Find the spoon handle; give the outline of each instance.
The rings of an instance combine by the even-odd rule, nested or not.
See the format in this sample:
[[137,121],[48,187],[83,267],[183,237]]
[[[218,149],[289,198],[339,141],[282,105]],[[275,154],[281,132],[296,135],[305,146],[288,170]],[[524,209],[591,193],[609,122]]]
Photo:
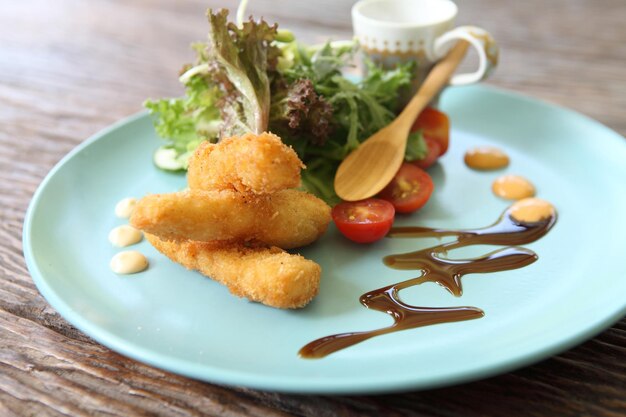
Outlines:
[[420,87],[417,93],[410,101],[396,119],[396,123],[408,124],[410,126],[419,114],[435,96],[445,86],[464,57],[469,46],[469,42],[460,39],[444,58],[435,65],[426,78]]

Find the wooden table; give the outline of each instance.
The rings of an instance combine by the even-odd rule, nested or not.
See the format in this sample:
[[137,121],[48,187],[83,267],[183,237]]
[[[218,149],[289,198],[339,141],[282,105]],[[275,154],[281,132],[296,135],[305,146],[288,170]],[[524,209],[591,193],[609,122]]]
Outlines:
[[[310,396],[288,395],[212,385],[164,372],[121,356],[91,340],[62,319],[38,293],[24,263],[21,244],[22,224],[29,201],[39,183],[59,159],[88,136],[127,115],[137,112],[145,98],[180,95],[176,74],[181,65],[192,58],[188,42],[206,37],[205,8],[227,5],[235,8],[235,2],[146,0],[25,0],[4,2],[0,14],[0,416],[172,415],[177,416],[222,415],[235,416],[330,415],[539,416],[572,415],[617,416],[626,414],[626,320],[572,350],[538,364],[486,380],[444,389],[380,396]],[[501,65],[490,83],[575,109],[626,135],[626,3],[622,0],[529,0],[525,1],[475,0],[463,3],[459,22],[480,25],[492,31],[502,47]],[[252,0],[248,11],[290,28],[305,42],[350,37],[350,1],[322,0],[308,2]],[[581,161],[581,169],[594,169]]]

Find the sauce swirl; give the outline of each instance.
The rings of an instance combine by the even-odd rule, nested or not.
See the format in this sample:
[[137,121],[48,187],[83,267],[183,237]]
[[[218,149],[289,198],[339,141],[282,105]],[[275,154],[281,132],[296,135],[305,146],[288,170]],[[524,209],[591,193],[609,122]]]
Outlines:
[[[528,249],[511,245],[531,243],[545,235],[555,224],[557,216],[554,207],[548,202],[538,199],[524,199],[507,208],[495,223],[489,226],[476,229],[454,230],[419,227],[403,227],[393,228],[388,236],[398,238],[455,236],[456,240],[429,248],[409,253],[389,255],[384,258],[385,265],[395,269],[421,271],[421,276],[365,293],[360,298],[361,304],[367,308],[387,313],[394,319],[394,325],[369,331],[341,333],[320,338],[309,343],[299,350],[299,355],[304,358],[320,358],[368,339],[380,335],[435,324],[475,319],[484,316],[484,312],[476,307],[459,307],[437,308],[412,306],[402,302],[398,294],[400,290],[429,281],[437,283],[458,297],[462,294],[461,278],[466,274],[494,272],[520,268],[535,262],[538,258],[534,252]],[[507,246],[477,258],[456,260],[449,259],[444,256],[448,251],[471,245],[492,245]],[[542,215],[526,216],[527,212],[535,209]]]

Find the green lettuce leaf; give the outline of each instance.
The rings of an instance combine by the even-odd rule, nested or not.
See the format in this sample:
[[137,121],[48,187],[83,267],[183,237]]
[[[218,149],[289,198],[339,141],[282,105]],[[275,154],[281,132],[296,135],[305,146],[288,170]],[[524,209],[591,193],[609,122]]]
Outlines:
[[156,133],[167,141],[166,147],[175,149],[178,154],[182,154],[188,152],[190,148],[194,148],[203,140],[215,141],[221,125],[220,112],[216,106],[220,95],[217,88],[206,83],[201,76],[194,76],[189,79],[186,85],[186,93],[184,97],[158,100],[147,100],[144,104],[152,116]]
[[427,156],[428,148],[424,140],[421,129],[417,131],[410,133],[407,139],[407,143],[405,155],[405,160],[410,161],[415,161],[423,159]]
[[222,92],[222,100],[220,107],[223,123],[221,133],[223,137],[251,132],[259,134],[268,129],[270,105],[270,84],[268,72],[276,67],[279,50],[271,44],[277,34],[277,25],[271,26],[264,21],[256,22],[252,20],[243,23],[241,29],[228,20],[228,10],[221,10],[215,13],[208,9],[209,33],[205,55],[199,58],[206,60],[208,73],[217,84]]

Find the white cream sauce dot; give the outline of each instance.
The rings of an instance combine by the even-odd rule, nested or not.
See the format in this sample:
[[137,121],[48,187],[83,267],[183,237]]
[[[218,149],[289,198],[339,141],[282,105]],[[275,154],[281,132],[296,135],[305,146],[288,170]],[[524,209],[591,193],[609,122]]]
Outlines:
[[131,274],[143,271],[148,267],[148,260],[141,252],[130,250],[132,251],[123,251],[113,256],[110,262],[110,267],[113,272],[117,274]]
[[132,245],[137,243],[141,241],[143,237],[142,232],[135,228],[129,225],[123,225],[116,227],[109,232],[108,238],[111,244],[117,247],[124,247]]
[[134,197],[128,197],[121,200],[116,204],[115,209],[115,215],[120,218],[128,218],[130,217],[135,206],[137,201]]

